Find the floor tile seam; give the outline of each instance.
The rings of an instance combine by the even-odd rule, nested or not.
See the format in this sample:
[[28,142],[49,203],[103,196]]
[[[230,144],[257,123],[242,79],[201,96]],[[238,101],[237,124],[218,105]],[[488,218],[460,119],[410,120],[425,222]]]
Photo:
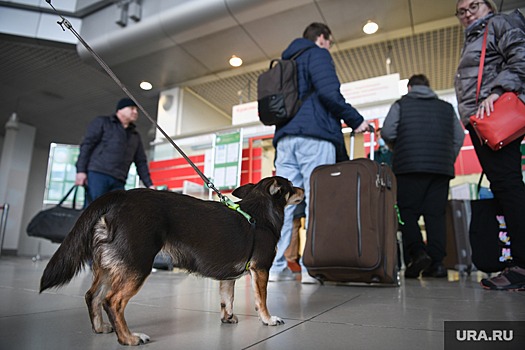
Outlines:
[[[272,338],[274,338],[299,326],[307,322],[307,320],[302,320],[304,321],[300,321],[296,324],[284,329],[283,330],[271,335],[252,344],[243,348],[242,349],[242,350],[249,349],[253,347],[263,343],[268,340]],[[282,320],[297,320],[295,319],[289,319],[285,318]]]
[[70,294],[58,291],[59,290],[48,290],[44,291],[41,293],[37,290],[29,290],[27,291],[31,291],[39,295],[47,295],[62,296],[76,298],[80,299],[85,300],[85,295]]
[[[204,310],[202,310],[191,308],[171,307],[170,310],[185,311],[190,312],[203,313],[220,315],[221,313],[220,311]],[[152,305],[144,303],[134,302],[130,302],[129,305],[133,304],[134,305],[145,307],[149,307],[159,309],[166,309],[166,306],[160,305]],[[239,313],[235,312],[234,314],[239,317],[247,317],[254,318],[254,317],[258,318],[258,315],[254,314]],[[285,318],[285,320],[294,320],[291,318]]]
[[433,332],[444,333],[444,330],[431,329],[427,328],[409,327],[402,327],[390,326],[370,324],[364,324],[348,322],[325,321],[313,320],[308,320],[302,323],[314,323],[318,324],[337,325],[345,325],[350,326],[363,327],[383,329],[403,330],[416,331],[426,331]]
[[7,315],[0,315],[0,319],[5,319],[13,317],[29,317],[42,314],[60,312],[69,311],[79,309],[85,309],[85,306],[79,306],[77,307],[73,307],[62,309],[56,309],[43,311],[33,312],[24,313]]
[[[202,310],[192,308],[188,308],[180,307],[173,306],[168,308],[171,310],[185,311],[196,312],[211,313],[216,314],[220,314],[220,311]],[[139,302],[131,302],[127,305],[134,305],[144,307],[149,307],[157,309],[167,309],[167,305],[157,305]],[[235,313],[235,315],[246,316],[255,316],[253,315]]]
[[[186,308],[173,307],[171,310],[183,311],[199,313],[215,314],[220,316],[221,312],[219,311],[206,310],[202,310]],[[234,315],[238,317],[255,318],[259,319],[259,315],[255,314],[240,313],[234,312]],[[141,304],[136,302],[132,303],[139,306],[150,307],[160,309],[166,309],[166,306],[156,305]],[[310,319],[310,318],[306,320],[302,319],[295,318],[289,317],[280,317],[285,321],[296,321],[300,323],[304,322]]]
[[31,288],[24,287],[6,286],[0,286],[0,289],[5,290],[15,290],[29,292],[35,293],[39,293],[39,290]]
[[[149,300],[150,301],[168,299],[175,297],[186,296],[184,295],[189,295],[191,294],[184,294],[177,293],[173,294],[168,294],[156,297],[137,296],[136,298],[132,298],[129,302],[129,304],[142,304],[147,305]],[[197,294],[196,292],[190,295],[193,295]],[[146,299],[148,300],[146,302],[145,298]],[[150,306],[154,306],[156,305],[152,305]]]
[[315,318],[343,305],[359,297],[361,295],[357,295],[329,308],[323,311],[304,320],[288,318],[284,318],[284,320],[291,320],[298,321],[298,323],[292,326],[263,339],[256,342],[242,349],[244,350],[251,348],[279,335],[289,331],[299,326],[309,322]]

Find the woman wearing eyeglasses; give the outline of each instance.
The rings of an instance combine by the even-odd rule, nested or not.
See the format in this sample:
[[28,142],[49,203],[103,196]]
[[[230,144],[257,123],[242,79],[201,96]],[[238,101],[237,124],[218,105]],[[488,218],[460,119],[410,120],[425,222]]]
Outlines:
[[[511,241],[512,267],[507,268],[497,276],[480,281],[485,289],[500,290],[525,290],[525,187],[522,176],[520,145],[523,137],[494,152],[487,146],[482,144],[469,122],[469,116],[476,114],[480,118],[493,110],[493,104],[504,92],[511,91],[521,93],[521,98],[525,100],[525,34],[525,20],[519,11],[508,14],[497,14],[497,8],[492,0],[457,0],[456,15],[465,29],[465,41],[455,79],[455,85],[459,112],[462,121],[469,132],[478,158],[489,181],[491,189],[503,212]],[[486,54],[478,101],[476,101],[477,79],[484,33],[488,25],[488,33],[486,47]]]

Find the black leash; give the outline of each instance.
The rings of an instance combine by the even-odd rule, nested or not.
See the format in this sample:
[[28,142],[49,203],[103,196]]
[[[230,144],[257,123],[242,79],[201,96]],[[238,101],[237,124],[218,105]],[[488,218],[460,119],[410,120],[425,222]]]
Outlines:
[[64,32],[66,27],[76,37],[107,73],[127,95],[135,103],[148,119],[162,134],[169,142],[190,165],[202,179],[208,188],[212,189],[218,196],[221,202],[244,216],[252,225],[255,224],[255,220],[248,214],[241,210],[238,204],[236,204],[230,199],[222,194],[215,186],[200,170],[173,140],[150,115],[119,79],[110,68],[102,59],[87,43],[73,27],[71,23],[58,12],[55,7],[51,4],[51,0],[46,0],[53,10],[62,20],[57,22]]

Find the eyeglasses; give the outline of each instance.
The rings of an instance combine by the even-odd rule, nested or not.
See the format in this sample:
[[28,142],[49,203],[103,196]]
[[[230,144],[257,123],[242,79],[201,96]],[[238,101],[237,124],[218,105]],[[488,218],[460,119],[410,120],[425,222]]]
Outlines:
[[465,18],[467,11],[472,15],[476,14],[479,8],[480,3],[481,4],[485,4],[484,0],[479,2],[474,2],[469,5],[468,8],[459,8],[456,13],[455,15],[459,18],[461,19]]

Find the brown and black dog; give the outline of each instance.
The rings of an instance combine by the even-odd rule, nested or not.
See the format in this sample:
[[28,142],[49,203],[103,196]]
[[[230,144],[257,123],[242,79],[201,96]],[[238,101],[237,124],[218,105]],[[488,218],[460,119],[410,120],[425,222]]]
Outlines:
[[[72,230],[48,263],[41,279],[40,291],[66,284],[81,271],[86,262],[93,260],[93,283],[85,296],[93,331],[97,333],[108,333],[115,330],[119,343],[126,345],[137,345],[149,341],[149,336],[139,333],[131,333],[124,317],[124,310],[128,302],[139,290],[151,272],[155,256],[161,249],[171,255],[176,266],[206,277],[220,280],[221,318],[222,323],[238,323],[237,317],[233,313],[233,300],[235,280],[249,271],[251,275],[256,307],[260,320],[267,325],[284,324],[281,318],[270,315],[266,305],[268,276],[283,223],[285,205],[299,203],[304,197],[304,190],[293,186],[287,179],[275,176],[263,179],[257,184],[244,185],[234,190],[233,195],[242,199],[237,203],[243,211],[249,214],[256,223],[251,223],[242,215],[219,202],[202,200],[172,192],[143,189],[110,192],[91,203],[82,214]],[[102,309],[107,313],[110,323],[103,322]]]

